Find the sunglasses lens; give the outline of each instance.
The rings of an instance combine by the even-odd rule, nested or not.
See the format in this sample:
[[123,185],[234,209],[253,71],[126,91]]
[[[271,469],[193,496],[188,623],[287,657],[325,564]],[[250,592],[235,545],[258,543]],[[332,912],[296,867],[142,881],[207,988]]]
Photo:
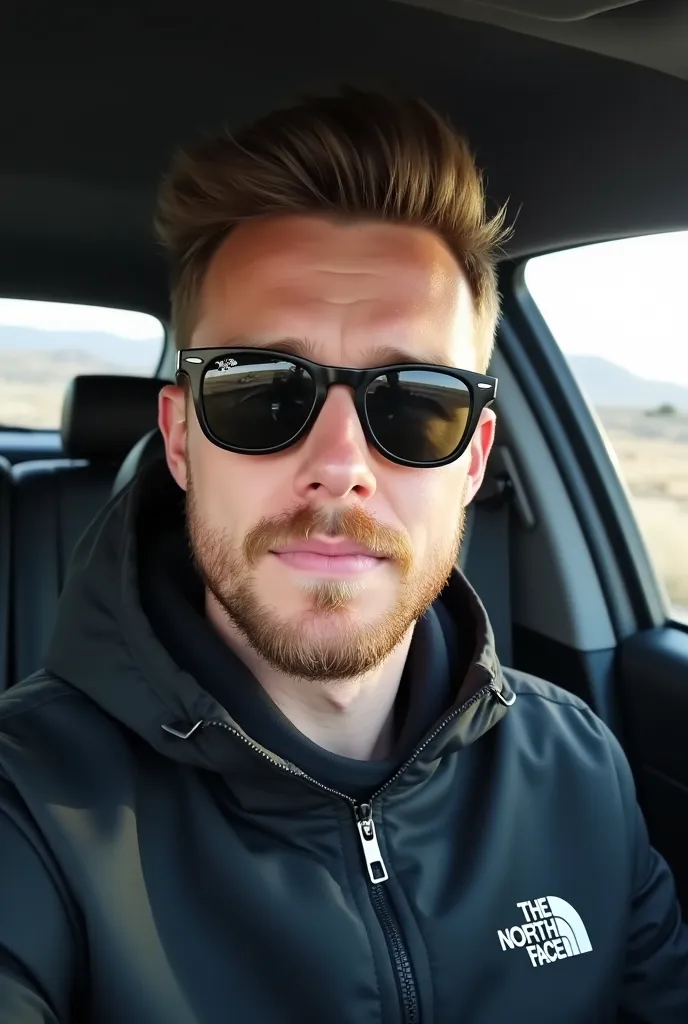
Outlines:
[[393,456],[416,463],[432,463],[447,458],[458,448],[466,433],[472,410],[471,394],[466,384],[454,377],[441,371],[413,370],[401,370],[380,375],[369,386],[366,393],[366,408],[370,426],[379,444]]
[[210,364],[203,378],[202,392],[203,408],[209,430],[219,441],[230,446],[258,452],[275,448],[288,443],[304,425],[314,405],[316,394],[315,382],[307,370],[288,359],[261,358],[259,354],[237,354],[216,359]]

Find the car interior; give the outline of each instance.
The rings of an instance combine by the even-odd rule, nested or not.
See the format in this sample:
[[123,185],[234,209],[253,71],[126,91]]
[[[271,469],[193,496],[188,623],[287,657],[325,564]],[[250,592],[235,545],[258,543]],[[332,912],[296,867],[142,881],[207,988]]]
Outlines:
[[[684,0],[342,0],[223,5],[126,1],[113,6],[53,5],[40,13],[14,2],[4,8],[1,40],[0,296],[144,311],[169,324],[166,270],[151,229],[156,187],[176,147],[214,129],[237,126],[296,97],[349,84],[424,97],[467,133],[484,173],[491,209],[506,202],[513,233],[498,266],[503,313],[490,372],[499,378],[497,440],[485,482],[471,513],[461,558],[464,570],[489,609],[503,663],[543,677],[583,697],[615,732],[629,757],[653,843],[670,862],[684,911],[688,905],[688,753],[688,624],[674,614],[657,576],[614,460],[589,404],[525,284],[524,267],[529,257],[595,242],[688,229],[688,6]],[[17,428],[0,407],[0,691],[39,669],[72,550],[96,512],[133,477],[143,462],[162,457],[162,440],[156,429],[158,388],[174,376],[174,339],[168,330],[155,377],[77,374],[65,393],[60,430]]]

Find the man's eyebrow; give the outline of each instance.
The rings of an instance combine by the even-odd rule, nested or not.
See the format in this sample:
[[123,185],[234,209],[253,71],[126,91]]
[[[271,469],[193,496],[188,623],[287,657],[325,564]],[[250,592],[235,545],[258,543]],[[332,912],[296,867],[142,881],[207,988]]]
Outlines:
[[285,354],[298,356],[316,361],[315,347],[308,339],[302,338],[287,337],[278,339],[266,339],[247,336],[230,339],[228,345],[232,347],[245,347],[253,349],[267,349],[281,352]]
[[423,364],[429,364],[443,366],[449,368],[454,368],[454,364],[444,356],[434,352],[428,352],[420,354],[409,352],[394,346],[377,346],[370,354],[372,360],[371,365],[384,365],[396,363]]
[[[247,335],[230,339],[227,343],[227,347],[244,347],[260,349],[268,349],[320,362],[313,342],[306,338],[295,338],[291,337],[269,340],[253,338]],[[454,369],[454,365],[447,357],[431,352],[421,354],[409,352],[395,346],[382,345],[376,347],[367,354],[366,363],[371,366],[382,366],[400,363],[437,365]]]

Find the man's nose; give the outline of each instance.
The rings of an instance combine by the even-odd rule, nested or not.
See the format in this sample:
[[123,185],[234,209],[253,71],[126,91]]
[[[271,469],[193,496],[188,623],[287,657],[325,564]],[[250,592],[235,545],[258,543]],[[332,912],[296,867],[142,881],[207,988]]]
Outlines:
[[295,482],[296,491],[305,499],[312,498],[316,490],[323,493],[319,496],[340,500],[352,494],[363,500],[372,496],[376,489],[376,481],[370,465],[370,453],[365,435],[356,411],[351,390],[344,386],[336,385],[331,387],[324,405],[315,423],[305,439],[300,451],[300,463]]

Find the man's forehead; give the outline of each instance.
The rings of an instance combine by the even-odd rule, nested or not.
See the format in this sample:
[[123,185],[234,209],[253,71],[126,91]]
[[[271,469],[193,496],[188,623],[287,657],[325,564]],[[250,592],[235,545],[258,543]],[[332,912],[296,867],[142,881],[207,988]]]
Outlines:
[[231,283],[230,278],[237,277],[257,288],[262,286],[268,289],[277,283],[295,286],[313,281],[320,290],[329,290],[333,302],[339,296],[345,301],[377,295],[396,288],[397,296],[404,296],[409,287],[432,295],[461,288],[466,279],[457,261],[441,238],[429,230],[379,221],[351,222],[332,221],[322,217],[292,217],[259,218],[240,225],[222,243],[210,262],[203,289],[210,292]]
[[328,338],[357,345],[365,334],[367,349],[385,356],[374,364],[397,361],[394,351],[425,361],[456,365],[456,354],[452,352],[455,332],[462,336],[462,348],[473,334],[473,301],[470,288],[458,264],[440,238],[425,230],[376,222],[346,225],[316,218],[271,218],[242,225],[224,242],[210,263],[202,291],[194,345],[223,345],[244,338],[248,344],[294,339],[304,356],[310,340],[318,349],[310,351],[312,358],[323,359],[322,347]]

